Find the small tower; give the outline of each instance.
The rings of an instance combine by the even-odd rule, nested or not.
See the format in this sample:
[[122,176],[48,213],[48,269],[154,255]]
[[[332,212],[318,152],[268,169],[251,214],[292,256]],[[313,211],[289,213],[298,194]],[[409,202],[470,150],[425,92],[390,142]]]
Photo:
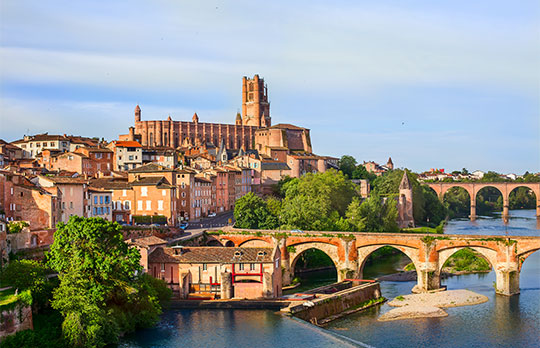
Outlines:
[[407,174],[407,170],[405,169],[399,188],[398,209],[398,227],[403,228],[414,227],[413,206],[413,189]]
[[197,124],[199,122],[199,118],[197,114],[198,113],[194,113],[192,120],[193,122]]
[[391,158],[390,156],[386,165],[389,170],[393,170],[394,169],[394,165]]
[[271,126],[270,107],[268,99],[268,91],[263,79],[258,76],[260,75],[255,75],[252,79],[245,76],[243,77],[242,94],[242,115],[243,125],[261,127],[264,122],[267,127]]
[[242,124],[242,118],[240,113],[238,112],[237,111],[235,123],[237,126],[241,126]]
[[134,111],[135,117],[135,122],[140,122],[141,120],[141,110],[139,106],[140,105],[136,105],[136,107]]

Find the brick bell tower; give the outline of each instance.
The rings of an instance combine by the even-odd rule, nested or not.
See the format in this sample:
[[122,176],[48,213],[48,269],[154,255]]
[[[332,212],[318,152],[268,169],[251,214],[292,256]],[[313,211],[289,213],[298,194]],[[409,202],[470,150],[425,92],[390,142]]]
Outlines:
[[246,126],[267,127],[271,127],[270,106],[268,99],[268,91],[263,79],[256,74],[252,79],[245,76],[243,77],[242,94],[242,125]]

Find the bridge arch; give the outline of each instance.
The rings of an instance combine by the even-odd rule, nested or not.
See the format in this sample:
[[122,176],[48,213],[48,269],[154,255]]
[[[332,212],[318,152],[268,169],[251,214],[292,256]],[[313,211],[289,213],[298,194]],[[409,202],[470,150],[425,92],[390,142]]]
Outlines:
[[[339,262],[338,247],[334,245],[329,243],[317,242],[306,242],[287,246],[289,254],[290,260],[290,269],[294,276],[294,272],[296,265],[302,254],[308,250],[312,249],[316,249],[321,251],[327,255],[332,261],[336,270],[339,270]],[[342,280],[339,277],[339,271],[338,274],[338,280]]]
[[528,183],[519,183],[521,184],[517,184],[510,189],[509,190],[508,195],[508,199],[510,202],[510,198],[513,193],[518,194],[518,189],[522,188],[526,189],[530,192],[532,192],[533,198],[533,203],[534,207],[532,208],[536,208],[540,203],[540,193],[535,192],[534,188],[529,185],[526,184]]
[[242,242],[237,246],[242,247],[273,247],[273,245],[267,241],[262,239],[257,238],[253,238]]
[[518,259],[518,269],[521,273],[521,270],[526,259],[530,256],[536,252],[540,251],[540,247],[539,247],[527,251],[517,255]]
[[364,246],[357,248],[358,258],[358,277],[361,278],[363,277],[363,271],[367,260],[372,253],[381,248],[387,246],[394,248],[406,255],[411,261],[414,265],[416,270],[418,270],[420,265],[418,249],[409,246],[396,244],[378,244],[374,245]]
[[457,252],[465,248],[469,248],[479,253],[480,257],[484,258],[490,265],[494,270],[497,263],[497,256],[498,252],[496,250],[483,246],[465,245],[460,246],[451,247],[439,250],[438,254],[439,260],[438,265],[438,269],[439,275],[444,265],[449,258]]

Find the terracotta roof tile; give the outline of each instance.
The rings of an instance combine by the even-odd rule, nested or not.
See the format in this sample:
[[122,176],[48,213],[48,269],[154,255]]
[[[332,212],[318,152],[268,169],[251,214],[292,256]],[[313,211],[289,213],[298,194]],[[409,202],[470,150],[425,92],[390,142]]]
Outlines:
[[149,262],[154,263],[244,263],[269,263],[273,262],[273,248],[257,248],[225,247],[188,247],[176,248],[160,247],[153,251],[149,256]]

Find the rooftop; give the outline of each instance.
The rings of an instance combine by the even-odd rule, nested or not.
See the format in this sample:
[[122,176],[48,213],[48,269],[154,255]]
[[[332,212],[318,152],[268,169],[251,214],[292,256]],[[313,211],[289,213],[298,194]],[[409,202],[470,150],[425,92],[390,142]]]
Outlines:
[[186,247],[178,248],[160,247],[153,251],[149,256],[149,262],[160,263],[170,262],[171,263],[269,263],[273,262],[273,248],[257,248],[225,247]]

